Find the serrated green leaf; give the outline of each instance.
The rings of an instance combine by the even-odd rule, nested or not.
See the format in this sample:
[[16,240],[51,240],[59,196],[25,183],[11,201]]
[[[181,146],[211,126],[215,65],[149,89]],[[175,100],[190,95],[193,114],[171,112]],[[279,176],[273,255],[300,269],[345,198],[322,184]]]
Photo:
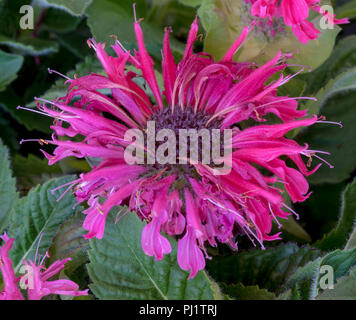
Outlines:
[[350,268],[356,265],[356,249],[354,250],[337,250],[317,259],[298,269],[289,279],[285,288],[288,289],[295,288],[292,290],[297,290],[301,299],[305,300],[308,299],[313,300],[322,291],[319,286],[320,277],[322,276],[320,272],[323,265],[332,266],[334,273],[334,280],[346,275],[349,272]]
[[345,246],[348,239],[353,229],[354,224],[356,220],[356,178],[354,181],[348,185],[342,195],[342,204],[340,212],[340,218],[336,227],[327,235],[321,240],[313,244],[318,248],[323,251],[328,251],[336,249],[341,249]]
[[316,95],[319,100],[317,104],[321,115],[325,116],[328,121],[341,122],[343,126],[342,130],[338,125],[322,124],[317,124],[305,130],[300,136],[302,141],[307,142],[311,149],[331,152],[331,156],[323,156],[335,167],[331,169],[326,165],[322,166],[317,172],[309,177],[309,181],[314,184],[329,183],[338,183],[347,179],[356,168],[356,145],[354,142],[356,138],[356,132],[354,129],[354,124],[356,120],[356,107],[354,102],[356,98],[356,67],[344,73],[335,79],[330,81],[326,88],[324,88]]
[[160,261],[154,261],[153,257],[146,256],[141,247],[141,233],[145,224],[133,213],[128,213],[115,224],[115,215],[112,211],[107,220],[104,238],[90,240],[89,258],[91,263],[87,265],[90,278],[94,283],[89,286],[97,298],[102,299],[199,299],[221,299],[222,297],[217,286],[207,275],[204,271],[200,271],[194,279],[188,280],[188,273],[181,270],[177,264],[176,255],[176,246],[175,241],[171,241],[173,252]]
[[261,289],[257,286],[245,286],[240,283],[238,284],[222,284],[222,290],[232,298],[238,300],[275,300],[276,296],[272,293],[265,289]]
[[16,180],[12,176],[12,172],[10,167],[9,154],[7,148],[3,144],[0,139],[0,234],[4,230],[7,224],[9,217],[11,211],[18,196],[16,189]]
[[66,11],[70,13],[75,16],[79,16],[83,15],[88,7],[93,1],[94,0],[74,0],[76,1],[70,0],[45,0],[49,5]]
[[49,248],[53,238],[56,234],[62,224],[71,216],[76,212],[73,207],[76,203],[75,199],[69,191],[60,201],[57,201],[64,191],[63,189],[57,190],[52,194],[51,190],[68,182],[74,180],[73,176],[69,176],[51,180],[41,186],[40,185],[30,191],[27,196],[17,201],[11,219],[9,230],[9,236],[16,238],[13,249],[11,251],[11,257],[15,270],[18,271],[22,263],[22,259],[31,260],[35,260],[37,245],[39,250],[38,252],[43,255]]
[[214,259],[208,262],[208,270],[211,275],[216,281],[226,283],[241,283],[246,286],[252,286],[257,285],[261,288],[265,288],[272,292],[278,292],[288,277],[294,273],[296,269],[319,256],[320,252],[307,246],[299,248],[296,244],[289,243],[272,248],[268,248],[264,250],[259,249],[248,252],[239,252],[235,255],[224,257],[214,257]]
[[0,51],[0,71],[1,69],[0,78],[0,91],[1,91],[17,77],[17,73],[20,69],[23,63],[23,57],[19,55],[13,54],[9,54],[1,50]]

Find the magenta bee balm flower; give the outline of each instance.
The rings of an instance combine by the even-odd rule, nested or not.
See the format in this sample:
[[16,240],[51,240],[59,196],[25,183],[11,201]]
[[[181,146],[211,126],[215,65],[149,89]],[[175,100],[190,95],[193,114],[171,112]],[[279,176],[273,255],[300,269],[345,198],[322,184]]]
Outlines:
[[[250,31],[247,27],[221,60],[216,62],[207,52],[193,53],[193,45],[197,38],[198,24],[196,19],[191,27],[182,60],[177,65],[170,48],[169,38],[170,30],[166,28],[162,52],[163,90],[159,86],[153,66],[153,59],[147,54],[139,21],[134,24],[139,49],[133,53],[124,49],[117,40],[113,47],[117,57],[108,56],[103,44],[90,40],[89,45],[93,47],[108,76],[93,74],[68,80],[70,86],[67,95],[52,102],[46,101],[38,105],[41,111],[54,118],[52,140],[42,141],[56,146],[53,156],[44,151],[50,165],[70,156],[80,158],[91,157],[101,159],[99,164],[70,184],[79,202],[87,201],[89,208],[84,211],[86,218],[83,226],[87,231],[86,238],[103,238],[107,214],[115,206],[125,204],[147,223],[142,232],[142,247],[145,253],[159,260],[172,251],[166,235],[176,236],[178,240],[178,263],[182,269],[190,271],[190,278],[205,267],[206,245],[216,246],[218,242],[237,248],[236,238],[237,234],[245,234],[263,247],[263,242],[279,239],[279,233],[270,235],[273,220],[279,224],[277,217],[286,218],[292,212],[281,196],[284,187],[293,202],[302,202],[310,195],[305,177],[317,170],[320,164],[309,172],[302,158],[310,159],[318,152],[285,137],[286,133],[294,129],[312,125],[318,121],[317,117],[305,118],[307,113],[298,109],[297,98],[277,96],[277,89],[293,76],[270,78],[286,68],[288,55],[278,54],[274,59],[259,67],[252,63],[236,63],[232,58]],[[191,136],[186,146],[187,157],[183,157],[181,134],[186,129],[206,136]],[[266,124],[266,115],[274,114],[280,120],[278,124]],[[132,153],[132,163],[127,157],[127,148],[137,146],[136,154]],[[230,139],[204,140],[230,132]],[[127,140],[127,132],[136,133],[135,140]],[[142,77],[148,88],[143,88],[136,81]],[[191,157],[194,144],[198,153],[197,157]],[[126,64],[131,64],[134,68],[126,69]],[[152,126],[157,134],[152,135]],[[212,156],[215,151],[220,157]]]
[[[322,8],[320,4],[321,0],[283,0],[279,1],[275,0],[245,0],[245,2],[251,5],[251,15],[262,19],[266,19],[271,26],[275,24],[277,25],[279,20],[283,18],[284,24],[292,28],[292,31],[302,44],[306,44],[310,40],[315,40],[321,33],[308,19],[310,9],[323,15],[330,27],[332,27],[336,24],[342,24],[349,23],[348,18],[340,19],[336,19],[334,14]],[[331,6],[328,6],[330,11]]]
[[27,289],[27,300],[39,300],[50,294],[67,295],[72,296],[87,295],[88,290],[80,291],[78,285],[71,280],[63,279],[49,281],[49,279],[60,272],[64,267],[66,262],[70,260],[70,258],[54,262],[51,266],[46,269],[42,262],[38,264],[31,261],[29,262],[24,261],[25,269],[25,274],[21,277],[16,277],[13,269],[12,262],[8,255],[12,247],[15,240],[14,238],[9,238],[6,233],[0,237],[5,243],[0,249],[0,268],[4,283],[4,288],[2,292],[0,292],[0,300],[25,300],[19,288],[19,284],[23,286],[23,289]]

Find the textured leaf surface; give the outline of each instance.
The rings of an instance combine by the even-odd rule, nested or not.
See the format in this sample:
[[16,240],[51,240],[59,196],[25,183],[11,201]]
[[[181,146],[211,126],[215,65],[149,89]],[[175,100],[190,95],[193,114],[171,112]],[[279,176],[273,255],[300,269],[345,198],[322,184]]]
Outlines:
[[356,300],[356,269],[355,268],[351,269],[350,274],[337,280],[337,281],[333,289],[329,288],[315,298],[318,300]]
[[7,148],[3,144],[0,139],[0,233],[5,227],[12,208],[17,198],[16,185],[16,181],[12,176],[12,172],[10,168],[9,154]]
[[261,289],[257,286],[245,286],[241,284],[234,284],[226,285],[228,284],[223,284],[222,286],[222,290],[232,298],[238,300],[272,300],[276,299],[276,296],[272,293],[268,291],[265,289]]
[[141,232],[145,224],[134,213],[128,213],[115,225],[116,215],[112,212],[108,217],[104,237],[100,240],[94,239],[90,240],[91,249],[89,253],[90,264],[87,266],[90,278],[94,282],[90,287],[94,294],[100,299],[206,299],[216,299],[222,297],[216,284],[210,280],[205,272],[200,271],[194,279],[188,280],[188,273],[181,270],[177,264],[175,241],[171,241],[173,252],[160,261],[155,261],[153,257],[146,256],[141,247]]
[[212,277],[218,282],[231,283],[240,283],[246,286],[250,286],[257,285],[261,288],[265,288],[272,292],[278,292],[281,287],[289,276],[294,273],[297,268],[316,258],[321,253],[317,250],[306,247],[299,248],[296,244],[289,243],[273,248],[268,248],[265,250],[256,249],[249,252],[239,252],[235,255],[224,257],[216,257],[208,263],[208,270]]
[[286,285],[286,288],[291,289],[298,292],[299,299],[314,299],[322,291],[319,286],[319,282],[322,275],[320,272],[321,267],[325,265],[333,267],[334,273],[334,280],[346,275],[349,272],[350,268],[356,265],[356,249],[353,250],[337,250],[315,260],[300,268],[291,276]]
[[9,229],[9,235],[16,238],[13,248],[11,252],[11,256],[16,271],[18,271],[23,259],[34,261],[39,240],[41,239],[38,252],[43,255],[49,248],[53,239],[62,223],[75,213],[73,207],[76,203],[75,199],[69,191],[58,203],[57,199],[61,196],[64,191],[63,189],[57,190],[52,194],[51,190],[68,182],[75,178],[69,176],[58,179],[54,179],[49,181],[42,186],[38,186],[31,190],[27,196],[21,199],[16,203],[14,211],[11,217],[11,223]]
[[356,218],[356,178],[352,183],[348,185],[342,195],[342,204],[340,218],[336,227],[327,235],[321,240],[313,245],[324,251],[328,251],[336,249],[342,249],[345,245],[353,229]]

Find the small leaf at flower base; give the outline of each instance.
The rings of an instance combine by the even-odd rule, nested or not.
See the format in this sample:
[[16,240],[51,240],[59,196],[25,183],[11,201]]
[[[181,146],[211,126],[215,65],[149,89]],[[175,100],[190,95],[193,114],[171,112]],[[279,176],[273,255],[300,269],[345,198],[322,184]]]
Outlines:
[[257,286],[245,286],[240,283],[238,284],[222,284],[222,290],[232,298],[238,300],[275,300],[276,296],[272,293],[265,289],[261,289]]
[[188,280],[188,273],[180,269],[177,263],[176,256],[177,247],[175,239],[171,241],[172,251],[169,255],[165,255],[164,260],[156,261],[144,253],[141,246],[141,233],[145,224],[133,213],[127,213],[115,224],[116,214],[113,209],[107,219],[105,233],[103,239],[94,239],[90,240],[89,258],[91,263],[87,265],[90,279],[94,282],[89,286],[97,298],[110,300],[117,299],[175,299],[199,300],[224,299],[217,285],[212,281],[204,271],[200,271],[193,279]]
[[93,1],[94,0],[74,0],[76,1],[70,0],[45,0],[48,4],[49,5],[66,11],[75,16],[79,16],[83,15],[88,7]]
[[328,251],[336,249],[341,249],[345,246],[350,235],[352,233],[354,224],[356,220],[356,178],[354,181],[347,186],[345,190],[342,194],[342,204],[341,209],[340,218],[336,227],[327,235],[322,239],[313,245],[323,251]]
[[268,248],[265,250],[257,249],[246,252],[237,252],[237,254],[225,257],[216,257],[207,263],[207,269],[209,273],[216,281],[224,283],[240,283],[246,286],[252,286],[257,285],[261,288],[268,289],[269,291],[279,293],[280,289],[290,275],[292,275],[298,267],[303,266],[310,261],[318,257],[320,252],[307,246],[299,248],[295,243],[289,243],[272,248]]
[[34,261],[37,247],[39,248],[39,253],[43,255],[49,248],[53,238],[57,233],[61,225],[76,212],[73,208],[77,201],[69,191],[60,201],[56,201],[63,193],[66,189],[61,189],[57,190],[52,194],[51,190],[74,180],[74,176],[68,176],[57,179],[52,179],[41,186],[39,185],[31,190],[26,197],[22,198],[15,203],[14,211],[11,217],[9,229],[9,236],[17,239],[11,252],[11,257],[15,270],[19,271],[23,259]]
[[0,139],[0,234],[4,230],[7,225],[9,218],[10,213],[13,206],[18,197],[16,189],[16,180],[12,176],[12,172],[10,166],[9,155],[8,150],[3,144]]
[[278,219],[282,226],[282,229],[298,239],[303,240],[301,241],[311,242],[311,237],[295,219],[294,216],[290,215],[287,219]]
[[23,57],[19,55],[14,54],[10,54],[0,50],[0,71],[1,69],[0,78],[0,91],[4,90],[6,86],[16,79],[17,75],[17,73],[20,69],[23,63]]
[[83,210],[78,208],[77,213],[66,221],[59,229],[58,233],[53,239],[53,241],[49,250],[50,257],[47,263],[49,265],[59,259],[64,259],[70,257],[72,260],[67,262],[64,272],[70,279],[76,269],[88,261],[87,251],[89,247],[89,241],[82,236],[87,232],[82,227],[84,220],[84,215],[81,211]]
[[321,271],[322,266],[330,266],[333,271],[334,280],[344,276],[348,273],[350,269],[356,265],[356,249],[352,250],[337,250],[317,259],[298,269],[289,279],[285,287],[286,290],[291,289],[298,291],[298,297],[303,300],[313,300],[317,295],[322,293],[323,291],[320,287],[320,281],[323,274]]
[[337,125],[318,123],[302,132],[300,136],[300,141],[307,142],[310,148],[314,150],[320,150],[331,153],[331,155],[320,155],[334,166],[331,170],[327,165],[323,165],[317,172],[309,177],[309,182],[314,184],[329,183],[338,183],[348,179],[350,175],[356,168],[356,145],[354,142],[356,138],[355,124],[356,118],[356,108],[355,104],[356,94],[356,67],[338,76],[336,79],[330,81],[325,88],[321,89],[317,95],[318,102],[316,103],[321,115],[325,116],[327,121],[341,122],[344,128],[341,128]]
[[356,267],[350,270],[349,275],[343,277],[337,280],[337,281],[333,288],[327,289],[322,293],[315,297],[316,300],[356,300]]

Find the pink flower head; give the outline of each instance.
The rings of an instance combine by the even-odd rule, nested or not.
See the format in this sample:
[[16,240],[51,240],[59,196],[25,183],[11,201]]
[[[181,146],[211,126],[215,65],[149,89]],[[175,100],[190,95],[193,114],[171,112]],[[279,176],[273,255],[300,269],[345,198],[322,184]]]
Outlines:
[[50,294],[67,295],[72,296],[87,295],[88,290],[80,291],[77,284],[70,280],[63,279],[50,281],[48,280],[62,270],[66,262],[70,260],[70,258],[54,262],[51,266],[47,268],[41,263],[38,265],[31,261],[30,262],[24,261],[26,268],[26,272],[24,276],[16,278],[11,259],[7,256],[15,240],[14,238],[9,239],[6,233],[1,237],[5,243],[0,249],[0,268],[4,282],[4,288],[0,295],[0,300],[25,300],[18,286],[18,282],[23,282],[27,289],[27,296],[28,300],[39,300]]
[[330,26],[334,26],[334,24],[342,24],[349,23],[348,18],[340,19],[336,19],[334,15],[324,10],[319,6],[320,0],[283,0],[279,1],[273,0],[245,0],[246,4],[251,5],[250,14],[259,19],[267,19],[271,25],[278,19],[283,18],[285,25],[290,26],[293,32],[300,42],[304,44],[308,43],[309,40],[315,40],[321,33],[311,22],[307,20],[309,16],[309,9],[313,10],[323,15]]
[[[277,181],[284,185],[293,202],[303,201],[309,196],[306,176],[314,172],[320,164],[309,172],[301,157],[312,159],[318,152],[285,137],[288,132],[297,128],[313,125],[317,121],[316,117],[299,120],[307,115],[306,111],[298,110],[297,98],[277,95],[277,88],[287,82],[292,76],[280,76],[276,81],[270,81],[271,77],[287,68],[286,58],[290,56],[278,53],[276,57],[259,67],[252,63],[238,63],[233,61],[233,57],[251,30],[247,27],[221,60],[216,62],[207,52],[193,53],[193,44],[197,40],[198,24],[197,19],[192,24],[182,60],[177,65],[171,50],[169,38],[170,30],[165,30],[162,54],[163,90],[158,86],[153,61],[146,50],[139,21],[134,24],[139,49],[132,53],[124,49],[117,40],[113,47],[117,57],[108,56],[102,44],[90,40],[89,45],[93,47],[108,76],[94,74],[67,80],[70,86],[67,95],[52,102],[43,100],[38,106],[42,112],[55,118],[52,139],[44,142],[57,146],[53,155],[44,152],[51,165],[71,155],[78,158],[91,157],[101,158],[100,163],[71,183],[79,202],[87,201],[89,208],[84,211],[86,218],[83,226],[87,231],[86,238],[103,238],[107,214],[114,206],[125,204],[148,224],[143,228],[141,245],[145,253],[159,260],[171,251],[171,244],[163,233],[178,237],[178,263],[182,269],[190,271],[190,278],[205,266],[206,244],[216,246],[217,242],[226,243],[237,249],[236,234],[246,234],[253,242],[257,240],[263,248],[263,242],[279,239],[279,233],[271,236],[272,221],[289,216],[291,210],[285,203],[280,190],[274,185]],[[180,129],[205,129],[210,133],[232,129],[230,172],[222,175],[216,174],[214,163],[203,163],[202,159],[181,164],[177,156],[177,164],[147,163],[126,163],[125,150],[129,143],[125,139],[125,133],[130,129],[140,130],[148,136],[148,122],[154,122],[157,129],[170,129],[177,134]],[[264,124],[266,114],[273,114],[280,119],[280,123],[257,125],[244,129],[240,125],[245,119]],[[151,90],[151,95],[141,88],[136,80],[142,78]],[[146,144],[143,148],[146,161],[154,150]],[[127,63],[133,65],[138,71],[126,70]],[[162,142],[155,141],[153,149],[162,146]],[[111,95],[104,95],[102,89],[110,90]],[[292,168],[287,160],[295,164]]]

